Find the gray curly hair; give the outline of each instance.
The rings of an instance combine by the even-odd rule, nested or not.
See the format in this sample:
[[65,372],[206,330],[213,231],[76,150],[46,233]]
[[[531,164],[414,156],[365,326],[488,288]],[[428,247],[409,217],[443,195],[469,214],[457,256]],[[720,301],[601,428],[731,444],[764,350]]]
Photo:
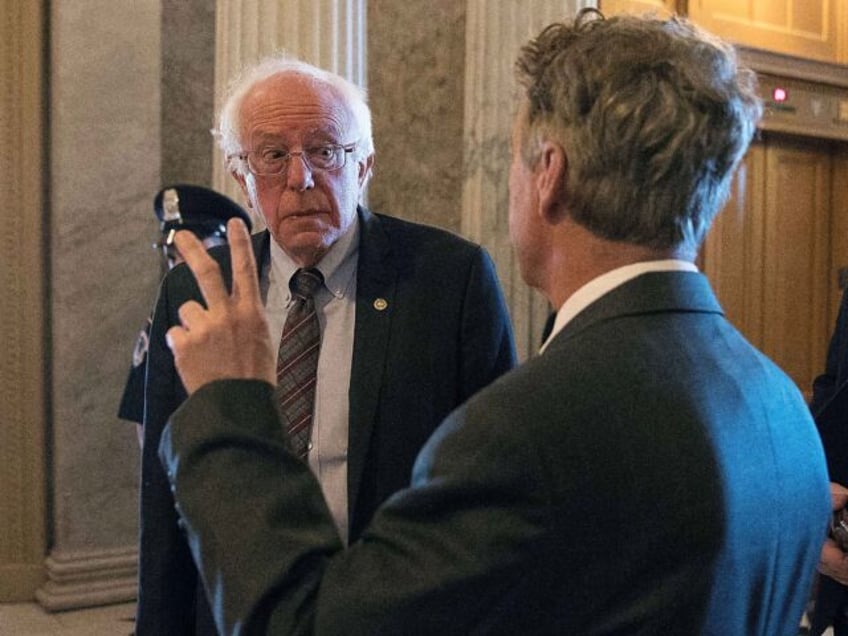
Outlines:
[[523,125],[528,132],[521,151],[524,162],[532,166],[538,158],[539,142],[545,137],[563,145],[569,162],[564,205],[573,219],[600,237],[661,249],[682,247],[694,255],[729,194],[733,172],[749,146],[762,111],[754,73],[738,65],[734,48],[680,18],[665,20],[649,17],[621,16],[606,19],[596,10],[583,10],[573,22],[550,25],[522,49],[516,64],[516,75],[529,103]]

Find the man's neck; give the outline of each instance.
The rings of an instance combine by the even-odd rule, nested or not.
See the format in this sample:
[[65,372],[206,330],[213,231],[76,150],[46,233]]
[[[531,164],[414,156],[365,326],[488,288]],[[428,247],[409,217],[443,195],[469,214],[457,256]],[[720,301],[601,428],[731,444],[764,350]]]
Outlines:
[[599,237],[572,221],[564,221],[558,241],[551,254],[548,281],[543,289],[553,307],[559,307],[579,289],[599,276],[618,268],[640,262],[675,259],[693,262],[694,258],[681,248],[657,249],[628,243],[611,241]]

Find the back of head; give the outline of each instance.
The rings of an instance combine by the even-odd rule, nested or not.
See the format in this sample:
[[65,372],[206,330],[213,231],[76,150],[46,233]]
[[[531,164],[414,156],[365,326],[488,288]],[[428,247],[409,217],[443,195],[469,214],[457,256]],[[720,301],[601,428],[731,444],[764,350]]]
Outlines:
[[624,16],[605,19],[595,10],[583,10],[573,22],[551,25],[522,49],[515,68],[528,99],[524,159],[533,164],[540,138],[558,141],[566,151],[568,172],[563,204],[573,219],[600,237],[660,249],[680,247],[694,255],[715,216],[728,197],[732,175],[752,139],[762,109],[753,72],[738,66],[734,49],[682,19]]

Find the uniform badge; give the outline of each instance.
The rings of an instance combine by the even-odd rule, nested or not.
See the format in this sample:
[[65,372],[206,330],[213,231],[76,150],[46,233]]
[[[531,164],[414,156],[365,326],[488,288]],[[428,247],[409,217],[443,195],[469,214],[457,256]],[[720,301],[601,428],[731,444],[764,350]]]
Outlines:
[[133,351],[132,361],[133,367],[138,367],[145,362],[149,344],[149,331],[150,323],[149,321],[145,328],[140,331],[136,342]]

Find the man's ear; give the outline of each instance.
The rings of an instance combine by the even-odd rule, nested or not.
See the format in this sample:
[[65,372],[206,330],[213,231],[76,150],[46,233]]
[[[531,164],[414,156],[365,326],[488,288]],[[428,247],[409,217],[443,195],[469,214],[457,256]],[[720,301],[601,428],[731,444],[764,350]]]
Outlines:
[[367,183],[371,176],[375,159],[375,155],[372,153],[363,160],[357,162],[358,166],[358,181],[360,188],[364,187]]
[[240,172],[236,170],[231,170],[230,172],[233,177],[237,182],[241,189],[248,208],[252,208],[252,200],[249,193],[245,179],[245,175]]
[[547,140],[542,142],[540,155],[536,167],[536,185],[539,196],[539,212],[548,223],[555,223],[563,218],[565,209],[564,204],[567,170],[567,159],[564,148],[560,144]]

